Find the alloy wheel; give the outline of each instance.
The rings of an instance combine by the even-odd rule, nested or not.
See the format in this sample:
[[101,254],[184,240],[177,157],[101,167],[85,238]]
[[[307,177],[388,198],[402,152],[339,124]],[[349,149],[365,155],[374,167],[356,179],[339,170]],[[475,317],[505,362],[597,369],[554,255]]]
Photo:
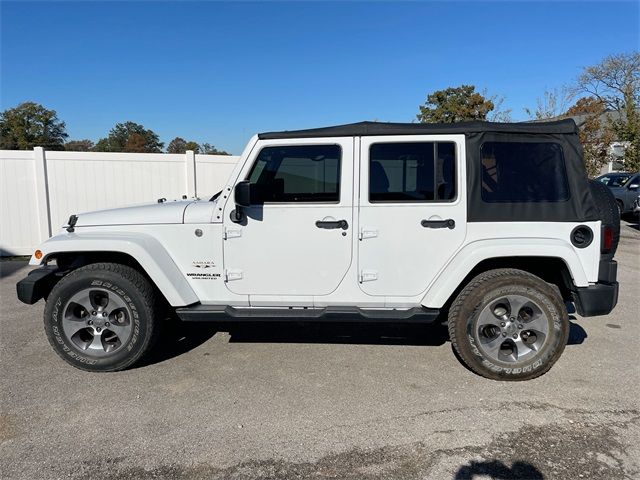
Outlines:
[[543,347],[549,334],[549,319],[537,303],[527,297],[513,294],[503,296],[491,302],[483,308],[474,323],[474,332],[478,342],[478,347],[486,356],[495,361],[510,363],[520,362],[533,356]]
[[63,310],[62,329],[66,338],[77,348],[87,355],[98,357],[107,356],[121,349],[127,342],[132,333],[132,316],[130,307],[121,296],[112,291],[99,288],[87,288],[76,293],[66,304]]

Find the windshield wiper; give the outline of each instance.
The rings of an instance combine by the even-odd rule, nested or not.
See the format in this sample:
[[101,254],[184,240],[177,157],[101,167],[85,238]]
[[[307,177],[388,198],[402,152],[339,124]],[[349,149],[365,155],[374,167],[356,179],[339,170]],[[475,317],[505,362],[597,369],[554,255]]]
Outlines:
[[215,200],[221,195],[222,191],[219,191],[210,198],[209,201],[213,201]]

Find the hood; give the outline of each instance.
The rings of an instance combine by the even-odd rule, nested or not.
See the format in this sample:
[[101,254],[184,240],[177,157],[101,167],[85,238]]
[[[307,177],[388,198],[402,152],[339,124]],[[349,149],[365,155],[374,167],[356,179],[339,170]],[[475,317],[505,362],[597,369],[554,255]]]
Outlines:
[[95,226],[118,225],[170,224],[179,224],[183,223],[185,209],[196,200],[186,200],[166,201],[162,203],[153,203],[82,213],[77,215],[78,219],[75,226],[80,227]]

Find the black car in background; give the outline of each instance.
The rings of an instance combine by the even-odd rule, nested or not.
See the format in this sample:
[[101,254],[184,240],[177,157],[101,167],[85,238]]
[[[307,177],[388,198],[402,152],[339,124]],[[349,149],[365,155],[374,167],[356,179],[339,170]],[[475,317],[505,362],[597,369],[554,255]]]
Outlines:
[[595,178],[609,187],[615,198],[621,215],[633,211],[635,201],[638,196],[640,185],[640,172],[631,173],[627,172],[615,172],[602,175]]

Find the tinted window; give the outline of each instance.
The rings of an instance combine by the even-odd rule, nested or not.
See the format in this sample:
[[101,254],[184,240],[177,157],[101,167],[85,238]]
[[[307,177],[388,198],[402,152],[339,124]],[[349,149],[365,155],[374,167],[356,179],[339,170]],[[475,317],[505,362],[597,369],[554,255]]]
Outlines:
[[341,151],[340,147],[336,145],[314,145],[312,146],[282,146],[266,147],[261,150],[249,176],[252,186],[252,194],[262,202],[339,202],[339,186]]
[[414,201],[449,201],[455,198],[455,143],[413,142],[415,143],[381,143],[371,145],[369,155],[369,201],[374,202],[391,201],[395,202]]
[[569,200],[569,190],[561,145],[554,143],[494,142],[488,142],[483,144],[481,148],[482,176],[482,199],[487,202],[555,202]]

